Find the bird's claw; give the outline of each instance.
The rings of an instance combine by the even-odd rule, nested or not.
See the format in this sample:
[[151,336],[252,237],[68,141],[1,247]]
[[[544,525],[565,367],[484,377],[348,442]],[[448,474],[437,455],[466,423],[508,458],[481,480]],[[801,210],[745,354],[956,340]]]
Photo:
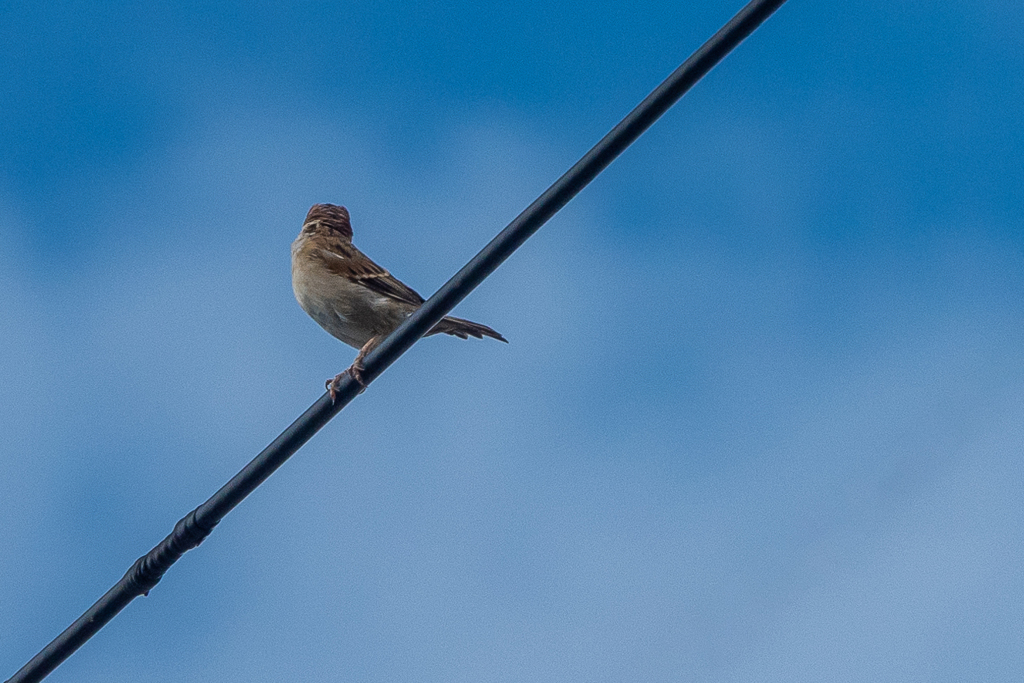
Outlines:
[[353,365],[333,378],[326,380],[325,387],[329,392],[333,404],[336,400],[341,381],[345,376],[349,376],[361,386],[359,393],[363,393],[366,389],[367,385],[364,381],[362,375],[363,368],[361,363],[353,363]]
[[367,386],[363,379],[362,374],[363,367],[361,363],[355,363],[345,371],[349,375],[365,390]]

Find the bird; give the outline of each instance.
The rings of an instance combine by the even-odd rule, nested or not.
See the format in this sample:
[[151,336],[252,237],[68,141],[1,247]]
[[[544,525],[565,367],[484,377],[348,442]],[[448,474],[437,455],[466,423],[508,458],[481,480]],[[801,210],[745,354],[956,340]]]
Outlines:
[[[359,350],[354,362],[347,370],[326,381],[326,387],[334,401],[342,378],[348,374],[365,389],[362,373],[364,358],[425,301],[422,297],[352,245],[353,234],[349,212],[343,205],[315,204],[309,210],[299,234],[291,246],[292,284],[295,297],[302,309],[327,332],[341,341]],[[455,317],[445,317],[424,335],[443,333],[464,339],[488,337],[507,343],[502,335],[488,326]]]

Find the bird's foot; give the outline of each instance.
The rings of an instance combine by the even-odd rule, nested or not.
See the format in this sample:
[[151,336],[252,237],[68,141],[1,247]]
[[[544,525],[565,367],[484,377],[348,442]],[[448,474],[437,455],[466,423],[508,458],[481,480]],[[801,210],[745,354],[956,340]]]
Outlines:
[[363,379],[362,372],[364,368],[363,364],[357,359],[345,372],[355,380],[361,387],[360,394],[367,388],[367,384]]
[[362,374],[363,364],[356,362],[345,371],[326,381],[325,387],[329,392],[331,397],[332,403],[336,401],[337,393],[340,388],[340,383],[344,377],[349,376],[361,386],[360,393],[362,393],[366,390],[367,386],[363,379]]

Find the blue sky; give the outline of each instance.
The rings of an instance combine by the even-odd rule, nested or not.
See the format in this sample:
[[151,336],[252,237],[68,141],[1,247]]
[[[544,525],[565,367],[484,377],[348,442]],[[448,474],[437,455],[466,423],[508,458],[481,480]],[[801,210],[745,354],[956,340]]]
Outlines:
[[[456,310],[496,328],[511,344],[432,337],[418,344],[163,578],[53,674],[50,680],[643,681],[1019,680],[1024,671],[1024,463],[1024,206],[1024,11],[1012,1],[920,5],[788,3]],[[618,3],[5,3],[0,35],[0,349],[4,380],[0,395],[0,674],[10,676],[322,393],[323,380],[349,365],[355,352],[321,331],[297,306],[290,291],[289,246],[312,202],[341,203],[352,211],[357,246],[428,296],[737,10],[740,3]]]

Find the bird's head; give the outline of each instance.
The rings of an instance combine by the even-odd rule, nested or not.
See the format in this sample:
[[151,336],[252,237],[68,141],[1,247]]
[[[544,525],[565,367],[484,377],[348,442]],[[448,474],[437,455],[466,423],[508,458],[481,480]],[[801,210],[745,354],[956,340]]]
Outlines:
[[349,213],[345,207],[331,204],[314,204],[307,214],[302,230],[303,234],[315,234],[322,233],[339,235],[350,242],[352,238],[352,231]]

